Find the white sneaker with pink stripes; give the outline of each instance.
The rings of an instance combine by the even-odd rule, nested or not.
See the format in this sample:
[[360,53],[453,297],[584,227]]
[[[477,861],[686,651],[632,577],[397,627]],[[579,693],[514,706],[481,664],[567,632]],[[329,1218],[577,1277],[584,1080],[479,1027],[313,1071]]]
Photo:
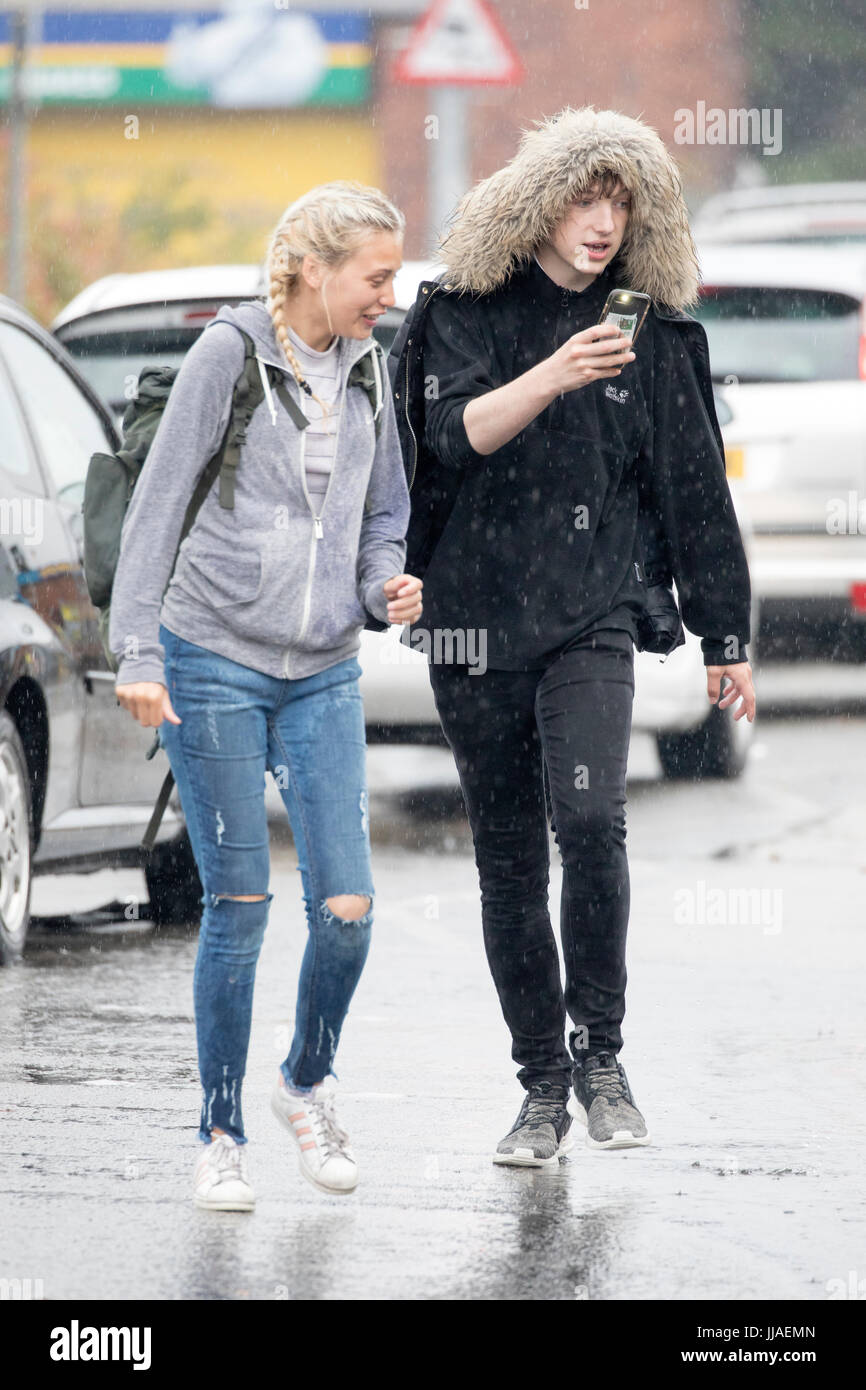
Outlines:
[[335,1092],[332,1077],[327,1077],[306,1093],[289,1090],[281,1071],[271,1096],[271,1110],[289,1131],[298,1147],[300,1168],[305,1177],[320,1190],[331,1193],[348,1193],[356,1187],[358,1180],[358,1166],[349,1144],[349,1136],[339,1123],[335,1113]]
[[226,1134],[213,1135],[211,1142],[203,1146],[203,1150],[196,1162],[194,1172],[194,1201],[197,1206],[213,1210],[236,1211],[252,1211],[255,1205],[255,1195],[247,1173],[245,1145],[238,1145],[232,1137]]

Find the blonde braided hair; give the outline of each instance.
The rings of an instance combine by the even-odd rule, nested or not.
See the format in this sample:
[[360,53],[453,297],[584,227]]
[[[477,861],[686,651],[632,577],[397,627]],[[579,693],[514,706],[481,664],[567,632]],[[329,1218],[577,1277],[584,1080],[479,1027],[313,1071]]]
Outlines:
[[268,287],[267,306],[273,322],[275,335],[301,389],[320,405],[324,417],[329,411],[305,380],[290,340],[285,315],[286,307],[297,286],[304,255],[315,254],[327,267],[336,270],[351,256],[372,232],[389,231],[402,238],[405,228],[405,217],[379,190],[356,181],[337,180],[314,187],[287,207],[269,239],[264,269]]

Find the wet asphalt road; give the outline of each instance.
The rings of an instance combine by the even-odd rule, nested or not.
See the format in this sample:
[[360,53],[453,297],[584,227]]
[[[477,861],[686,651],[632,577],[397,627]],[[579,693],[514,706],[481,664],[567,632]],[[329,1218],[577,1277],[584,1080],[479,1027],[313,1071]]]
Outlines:
[[[257,1208],[253,1215],[199,1212],[190,1201],[199,1099],[190,990],[196,941],[183,929],[156,935],[142,922],[72,934],[37,933],[21,966],[0,972],[0,1278],[39,1278],[46,1299],[827,1299],[835,1284],[865,1277],[863,942],[866,894],[866,717],[766,721],[758,728],[756,756],[741,782],[700,786],[663,784],[649,744],[633,746],[628,813],[632,895],[624,1065],[655,1142],[645,1149],[599,1154],[579,1143],[553,1173],[494,1167],[489,1156],[514,1119],[522,1097],[482,947],[476,870],[447,750],[369,750],[377,905],[374,941],[337,1053],[342,1115],[360,1162],[361,1181],[353,1196],[328,1198],[305,1182],[267,1103],[277,1066],[287,1049],[305,928],[293,846],[279,815],[273,821],[271,916],[259,970],[244,1106]],[[142,876],[130,871],[36,880],[32,910],[43,915],[142,893]],[[731,903],[734,888],[767,890],[753,922],[701,922],[701,902]],[[551,905],[559,901],[558,854],[551,838]],[[681,922],[683,901],[694,903],[691,924]]]

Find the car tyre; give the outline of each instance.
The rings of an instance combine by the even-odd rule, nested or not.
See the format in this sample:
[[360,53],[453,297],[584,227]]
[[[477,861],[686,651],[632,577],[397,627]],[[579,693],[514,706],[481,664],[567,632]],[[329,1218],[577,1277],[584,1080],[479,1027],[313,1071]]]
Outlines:
[[674,780],[733,779],[742,773],[747,763],[752,727],[745,716],[735,721],[730,708],[723,710],[714,705],[705,721],[697,729],[678,734],[660,733],[657,737],[658,752],[665,777]]
[[144,870],[151,910],[151,919],[156,926],[185,925],[196,927],[200,924],[202,887],[188,832],[184,830],[176,839],[155,845],[144,866]]
[[33,831],[30,773],[23,745],[14,721],[6,711],[0,711],[0,964],[9,964],[21,958],[29,926],[32,879]]

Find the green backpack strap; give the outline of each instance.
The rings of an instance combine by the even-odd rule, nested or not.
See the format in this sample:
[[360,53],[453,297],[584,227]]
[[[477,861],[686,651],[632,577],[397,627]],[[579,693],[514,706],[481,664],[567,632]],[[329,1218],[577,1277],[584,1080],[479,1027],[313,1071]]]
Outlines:
[[302,430],[308,428],[310,421],[303,413],[299,405],[287,389],[283,373],[277,369],[269,368],[269,377],[276,393],[296,427]]
[[226,509],[234,509],[235,479],[240,460],[241,451],[246,439],[246,432],[253,414],[264,397],[264,390],[259,373],[255,345],[251,337],[240,329],[244,341],[245,355],[244,366],[235,385],[233,396],[232,414],[218,459],[219,479],[219,505]]
[[347,386],[358,385],[364,390],[368,397],[373,413],[376,440],[378,441],[381,431],[381,414],[384,401],[385,384],[387,380],[384,351],[374,338],[372,352],[366,353],[351,367],[347,380]]
[[[141,847],[149,852],[153,850],[157,832],[167,806],[175,779],[172,771],[169,766],[160,789],[150,820],[140,843]],[[158,729],[154,742],[145,756],[150,759],[160,747]]]
[[[364,355],[350,370],[347,385],[358,385],[364,390],[369,399],[373,415],[375,438],[378,443],[381,432],[381,414],[384,403],[384,394],[388,380],[385,365],[385,354],[378,341],[374,339],[372,352]],[[364,502],[364,512],[370,513],[369,490]]]

